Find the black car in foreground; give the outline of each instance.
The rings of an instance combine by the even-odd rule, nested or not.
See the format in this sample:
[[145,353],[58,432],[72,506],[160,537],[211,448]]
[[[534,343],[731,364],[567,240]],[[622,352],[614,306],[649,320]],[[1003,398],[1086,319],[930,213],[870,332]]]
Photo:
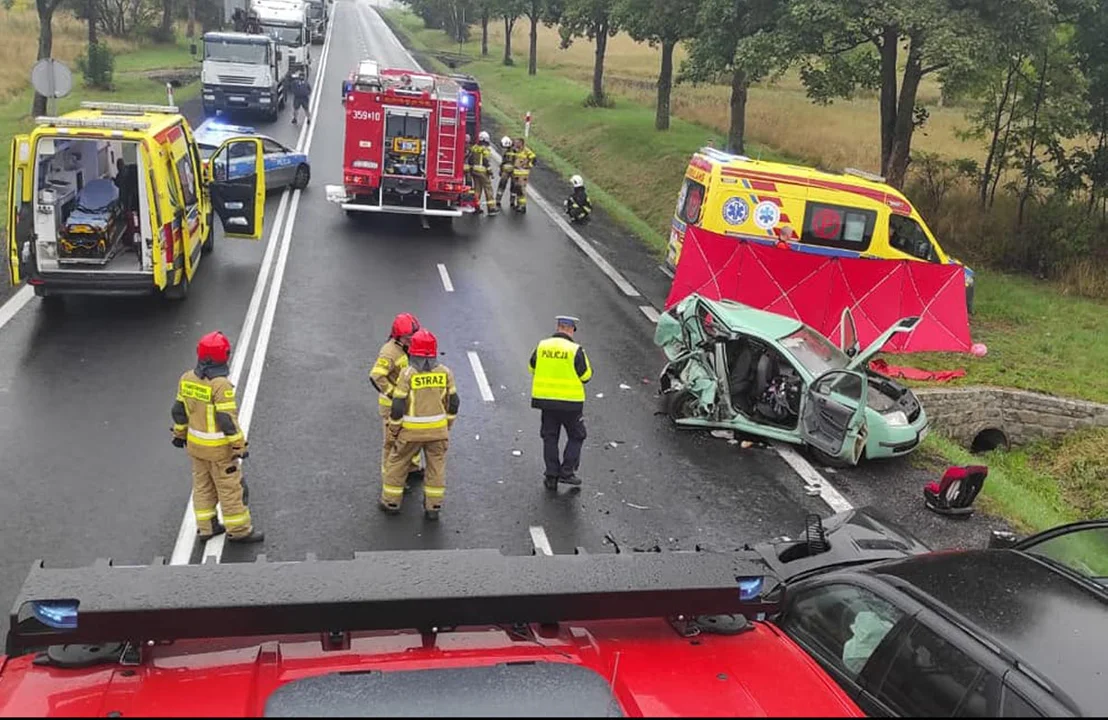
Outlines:
[[967,717],[1108,716],[1108,519],[1068,524],[1017,542],[1013,537],[995,534],[988,549],[932,551],[899,527],[866,508],[838,514],[822,523],[812,515],[802,539],[761,544],[755,548],[788,586],[778,625],[830,673],[866,713],[873,716]]

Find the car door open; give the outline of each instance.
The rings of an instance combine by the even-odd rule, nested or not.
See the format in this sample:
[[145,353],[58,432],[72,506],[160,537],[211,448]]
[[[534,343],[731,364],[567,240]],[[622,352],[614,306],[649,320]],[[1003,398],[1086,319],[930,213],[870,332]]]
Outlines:
[[[259,240],[263,230],[265,193],[262,142],[259,138],[234,138],[223,143],[211,158],[205,169],[210,181],[210,195],[214,211],[218,214],[226,236]],[[253,153],[253,165],[242,161]]]
[[800,426],[802,438],[807,444],[833,458],[855,465],[860,458],[866,435],[865,412],[865,401],[867,390],[867,380],[864,373],[847,370],[832,370],[822,375],[810,384],[802,401]]

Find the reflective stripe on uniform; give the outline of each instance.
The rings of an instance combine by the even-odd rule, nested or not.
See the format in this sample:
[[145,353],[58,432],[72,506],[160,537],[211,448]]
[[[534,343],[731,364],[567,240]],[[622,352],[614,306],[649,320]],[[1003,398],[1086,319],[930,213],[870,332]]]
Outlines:
[[424,429],[433,429],[447,426],[447,414],[439,414],[437,415],[424,417],[407,415],[403,416],[401,424],[403,428],[415,430]]
[[214,432],[212,433],[196,430],[190,427],[187,432],[189,441],[197,445],[208,447],[220,447],[232,444],[243,439],[242,432],[229,436],[221,432]]
[[423,489],[425,497],[436,498],[440,498],[444,497],[445,489],[444,487],[434,487],[425,485]]
[[194,514],[198,523],[202,523],[213,519],[217,516],[217,512],[215,508],[210,509],[194,509]]
[[386,484],[383,484],[382,489],[382,495],[392,497],[402,497],[404,492],[404,487]]
[[172,427],[174,432],[184,432],[188,427],[187,423],[183,424],[178,424],[174,423]]
[[392,403],[392,399],[388,395],[384,394],[379,394],[378,398],[378,402],[380,406],[391,407]]
[[213,406],[217,412],[233,412],[237,410],[237,406],[235,401],[227,401],[229,402],[218,403]]
[[251,524],[251,518],[249,510],[245,509],[242,513],[233,514],[233,515],[224,514],[223,521],[224,526],[230,529],[231,528],[244,526]]

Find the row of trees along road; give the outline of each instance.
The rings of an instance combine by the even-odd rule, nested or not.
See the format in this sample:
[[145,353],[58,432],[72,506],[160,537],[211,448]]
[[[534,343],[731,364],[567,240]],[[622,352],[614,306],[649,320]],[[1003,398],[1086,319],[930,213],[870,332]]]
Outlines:
[[[590,104],[602,107],[609,104],[604,92],[604,62],[608,39],[621,31],[661,49],[656,108],[656,129],[669,128],[671,91],[675,81],[729,84],[731,90],[728,150],[744,152],[746,106],[750,85],[796,67],[812,102],[824,104],[853,97],[860,91],[874,91],[879,95],[880,171],[893,186],[903,187],[912,157],[912,135],[928,121],[928,110],[916,101],[922,80],[933,76],[942,85],[944,102],[964,105],[970,119],[966,132],[985,144],[985,162],[959,161],[956,171],[972,180],[982,208],[992,204],[999,184],[1020,197],[1020,224],[1026,203],[1046,191],[1071,203],[1077,194],[1089,213],[1108,210],[1108,0],[403,0],[430,27],[442,28],[458,41],[468,40],[470,23],[481,27],[483,55],[488,55],[488,24],[502,21],[505,31],[504,64],[512,64],[511,31],[521,18],[529,24],[529,75],[537,73],[538,24],[558,27],[562,48],[581,38],[595,45],[595,59]],[[681,43],[688,51],[681,68],[674,68],[674,50]]]

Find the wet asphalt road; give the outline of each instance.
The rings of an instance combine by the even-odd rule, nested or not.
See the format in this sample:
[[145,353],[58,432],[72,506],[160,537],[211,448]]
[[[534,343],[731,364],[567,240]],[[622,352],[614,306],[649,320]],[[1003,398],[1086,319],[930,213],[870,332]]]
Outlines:
[[[511,553],[530,553],[529,526],[542,525],[555,552],[611,551],[611,539],[623,547],[727,547],[798,530],[806,513],[831,514],[821,498],[806,495],[801,479],[770,449],[743,449],[700,433],[676,432],[653,408],[661,355],[652,342],[653,326],[637,308],[647,300],[627,297],[534,204],[527,215],[456,219],[453,230],[425,231],[414,218],[365,216],[350,218],[324,198],[324,184],[341,182],[343,115],[336,89],[357,60],[370,53],[387,65],[409,67],[411,61],[376,13],[365,2],[338,0],[312,149],[313,182],[300,198],[249,434],[251,455],[245,466],[254,517],[268,537],[262,545],[225,548],[222,562],[251,561],[261,552],[275,560],[348,557],[357,550],[497,547]],[[223,240],[201,267],[187,302],[174,305],[154,299],[68,298],[63,312],[48,312],[36,298],[0,332],[0,508],[0,608],[6,610],[33,559],[67,567],[110,556],[118,564],[146,563],[171,553],[190,489],[187,457],[169,443],[169,411],[178,375],[191,364],[197,337],[218,328],[238,340],[266,244]],[[462,405],[449,450],[446,504],[439,524],[424,522],[417,490],[397,518],[378,512],[380,423],[368,372],[396,312],[411,311],[438,336],[442,359],[456,374]],[[561,312],[582,318],[578,335],[595,367],[586,409],[588,429],[579,491],[544,491],[537,411],[529,409],[527,357]],[[600,221],[590,231],[602,253],[618,265],[621,239]],[[276,124],[258,126],[291,146],[297,141],[286,111]],[[483,400],[469,354],[479,358],[494,399]],[[650,264],[640,250],[627,275],[638,287]],[[267,203],[267,239],[278,204],[276,193]],[[448,272],[454,291],[445,290],[439,265]],[[657,289],[639,288],[660,308]],[[239,380],[240,406],[247,377]]]

